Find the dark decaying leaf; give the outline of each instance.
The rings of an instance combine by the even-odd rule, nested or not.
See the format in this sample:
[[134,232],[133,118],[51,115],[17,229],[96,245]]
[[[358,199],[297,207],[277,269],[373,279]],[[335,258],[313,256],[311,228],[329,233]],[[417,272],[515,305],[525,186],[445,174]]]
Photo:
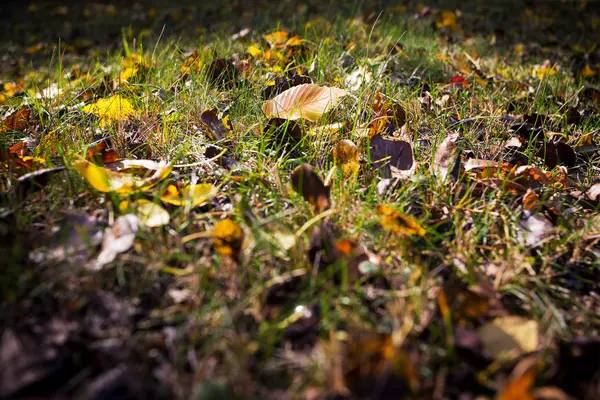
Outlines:
[[200,118],[205,128],[205,133],[211,140],[218,141],[229,138],[233,129],[231,123],[227,117],[224,119],[219,118],[218,113],[216,109],[210,109],[206,110],[202,113]]
[[358,398],[386,399],[410,397],[411,393],[418,389],[417,372],[413,361],[409,353],[397,347],[394,343],[392,335],[375,333],[352,333],[347,342],[343,368],[345,386]]
[[208,80],[212,83],[221,87],[229,88],[236,86],[236,81],[238,77],[238,72],[233,61],[222,58],[218,58],[208,65],[206,71]]
[[549,141],[546,143],[541,145],[536,155],[541,158],[548,167],[552,168],[559,164],[562,164],[568,167],[574,167],[576,163],[576,153],[570,146],[561,142],[554,143]]
[[403,107],[395,101],[385,101],[385,100],[378,90],[375,94],[372,107],[374,114],[374,118],[369,125],[369,138],[384,133],[391,134],[400,129],[406,123],[406,113]]
[[303,137],[303,129],[301,123],[298,121],[287,120],[282,118],[270,118],[267,122],[264,128],[263,135],[268,135],[268,143],[275,146],[281,146],[286,147],[296,145]]
[[273,82],[264,89],[262,94],[263,100],[271,99],[279,94],[292,87],[297,86],[303,84],[309,84],[313,83],[312,79],[307,75],[302,74],[298,74],[295,70],[291,70],[286,76],[279,77]]
[[316,172],[307,164],[304,164],[299,166],[292,172],[291,177],[292,188],[297,192],[303,196],[305,200],[312,204],[318,212],[322,212],[326,210],[330,207],[330,188],[325,186],[323,182]]
[[415,163],[412,146],[409,142],[402,140],[391,140],[382,138],[380,135],[376,135],[371,138],[370,147],[370,159],[373,164],[380,172],[383,177],[390,177],[391,173],[391,167],[406,171],[412,169]]
[[567,393],[578,399],[589,400],[598,399],[599,391],[598,382],[600,382],[600,339],[592,337],[585,337],[577,336],[569,340],[561,340],[558,345],[559,349],[559,354],[556,371],[556,375],[553,379],[553,383],[564,389]]

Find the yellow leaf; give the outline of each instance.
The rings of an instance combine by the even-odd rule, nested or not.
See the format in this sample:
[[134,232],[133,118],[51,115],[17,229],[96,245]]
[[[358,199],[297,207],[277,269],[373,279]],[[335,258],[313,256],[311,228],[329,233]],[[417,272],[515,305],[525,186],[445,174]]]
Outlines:
[[256,58],[262,55],[263,53],[257,46],[253,45],[250,45],[247,51],[252,57]]
[[335,165],[341,168],[344,177],[347,178],[354,175],[358,172],[359,168],[358,148],[352,141],[345,139],[337,144],[333,151],[333,160]]
[[129,209],[133,209],[135,212],[140,222],[147,227],[156,227],[165,225],[169,223],[170,217],[168,212],[158,204],[145,199],[139,199],[134,202],[123,201],[119,204],[119,208],[122,212],[126,212]]
[[593,77],[597,75],[597,71],[591,68],[589,64],[586,64],[585,67],[582,68],[579,73],[580,76],[586,78]]
[[406,235],[414,235],[425,236],[426,231],[414,217],[404,214],[393,208],[385,205],[378,205],[377,214],[379,216],[381,225],[386,229],[403,236]]
[[298,46],[302,44],[302,39],[300,39],[300,37],[296,35],[287,40],[287,41],[285,44],[286,46],[291,47]]
[[271,44],[272,46],[277,47],[283,45],[287,40],[289,35],[287,31],[281,30],[282,31],[277,31],[263,36],[265,40]]
[[170,165],[164,162],[155,162],[147,160],[122,160],[123,169],[142,170],[146,170],[146,177],[126,172],[116,172],[96,165],[91,163],[86,160],[81,159],[74,162],[73,166],[88,182],[92,187],[101,192],[110,192],[127,193],[136,190],[143,190],[151,188],[168,175],[172,169]]
[[177,206],[184,206],[189,205],[194,208],[204,203],[217,194],[217,190],[212,184],[196,184],[192,191],[190,185],[179,188],[174,184],[169,184],[164,192],[161,196],[161,200],[166,203]]
[[232,219],[225,219],[218,222],[213,228],[211,235],[213,239],[213,246],[218,254],[226,256],[231,256],[237,260],[244,240],[244,233],[242,227]]
[[532,72],[532,76],[540,80],[556,75],[560,68],[558,65],[553,65],[549,60],[545,60],[544,64],[534,66]]
[[136,75],[139,71],[139,67],[135,66],[131,66],[126,68],[120,72],[119,77],[119,82],[125,82]]
[[312,84],[302,84],[289,89],[263,104],[263,111],[268,118],[274,117],[292,120],[303,118],[313,122],[317,121],[321,116],[331,108],[338,104],[342,97],[348,94],[346,91],[338,88],[329,87]]
[[86,105],[83,109],[83,111],[89,113],[94,114],[100,117],[99,125],[103,126],[115,121],[125,120],[135,115],[135,110],[131,103],[126,99],[123,98],[119,95],[115,95],[108,98],[99,99],[95,104]]
[[437,27],[440,28],[451,28],[449,29],[454,30],[458,29],[457,22],[457,18],[456,14],[450,11],[443,11],[441,15],[440,21],[437,23]]

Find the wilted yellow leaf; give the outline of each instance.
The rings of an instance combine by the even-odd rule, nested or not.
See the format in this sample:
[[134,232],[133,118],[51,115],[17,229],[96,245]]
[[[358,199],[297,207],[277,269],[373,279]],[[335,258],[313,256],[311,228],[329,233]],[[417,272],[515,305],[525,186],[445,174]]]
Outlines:
[[190,185],[180,188],[173,184],[169,184],[164,192],[160,197],[163,202],[173,205],[182,206],[190,205],[191,208],[194,208],[209,200],[209,199],[217,195],[217,190],[212,184],[197,184],[191,189]]
[[313,122],[317,121],[321,116],[331,108],[338,104],[341,98],[348,93],[344,90],[337,88],[321,86],[313,84],[302,84],[291,88],[283,92],[271,100],[268,101],[263,104],[263,111],[268,118],[274,117],[292,120],[303,118]]
[[147,160],[126,160],[122,161],[124,169],[129,169],[141,171],[146,170],[146,176],[140,176],[125,172],[115,172],[106,168],[100,167],[85,160],[81,159],[74,162],[73,166],[88,182],[93,187],[97,190],[103,192],[112,192],[127,193],[136,190],[144,190],[152,187],[167,176],[173,168],[165,162],[155,162]]
[[377,214],[379,216],[381,225],[386,229],[401,235],[414,235],[425,236],[426,231],[414,217],[404,214],[393,208],[385,205],[378,205]]
[[302,39],[298,36],[297,35],[292,37],[286,41],[285,45],[291,47],[298,46],[302,44]]
[[132,104],[127,99],[123,98],[119,95],[115,95],[108,98],[99,99],[96,103],[84,106],[83,111],[85,112],[94,114],[100,117],[99,125],[103,126],[115,121],[124,120],[136,115],[135,114],[135,110]]

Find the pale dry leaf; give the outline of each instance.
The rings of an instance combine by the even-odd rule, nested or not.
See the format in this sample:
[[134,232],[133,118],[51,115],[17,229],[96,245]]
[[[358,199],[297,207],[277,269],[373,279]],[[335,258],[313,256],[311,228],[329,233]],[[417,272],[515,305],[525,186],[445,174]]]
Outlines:
[[128,250],[133,244],[141,223],[137,216],[131,214],[127,214],[116,219],[113,225],[105,230],[104,236],[102,242],[102,249],[97,259],[87,267],[92,270],[100,270],[107,264],[113,261],[117,255]]
[[440,177],[441,180],[445,180],[448,174],[448,172],[454,163],[455,157],[457,153],[456,149],[457,149],[456,143],[459,137],[459,133],[452,133],[446,137],[438,147],[434,157],[433,168],[433,172]]
[[536,350],[539,344],[539,331],[538,324],[535,320],[531,320],[516,316],[503,316],[495,319],[479,328],[478,333],[482,341],[485,351],[495,359],[499,359],[512,358]]
[[541,242],[551,236],[554,231],[554,227],[551,221],[547,219],[542,213],[536,213],[520,221],[519,224],[518,240],[528,247],[535,247],[541,244]]
[[338,104],[342,97],[348,94],[342,89],[311,84],[303,84],[291,88],[283,92],[274,98],[268,101],[263,104],[263,111],[268,118],[274,117],[292,120],[303,118],[312,122],[316,122],[319,118],[331,108]]

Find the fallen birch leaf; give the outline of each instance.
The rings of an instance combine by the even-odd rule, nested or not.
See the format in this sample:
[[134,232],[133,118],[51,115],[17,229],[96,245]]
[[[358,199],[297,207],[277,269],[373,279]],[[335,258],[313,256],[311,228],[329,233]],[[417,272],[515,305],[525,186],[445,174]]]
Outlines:
[[274,117],[292,120],[303,118],[312,122],[316,122],[319,118],[331,108],[337,105],[342,97],[346,95],[346,91],[342,89],[322,86],[311,84],[302,84],[304,85],[295,86],[285,91],[263,104],[263,111],[268,118]]

